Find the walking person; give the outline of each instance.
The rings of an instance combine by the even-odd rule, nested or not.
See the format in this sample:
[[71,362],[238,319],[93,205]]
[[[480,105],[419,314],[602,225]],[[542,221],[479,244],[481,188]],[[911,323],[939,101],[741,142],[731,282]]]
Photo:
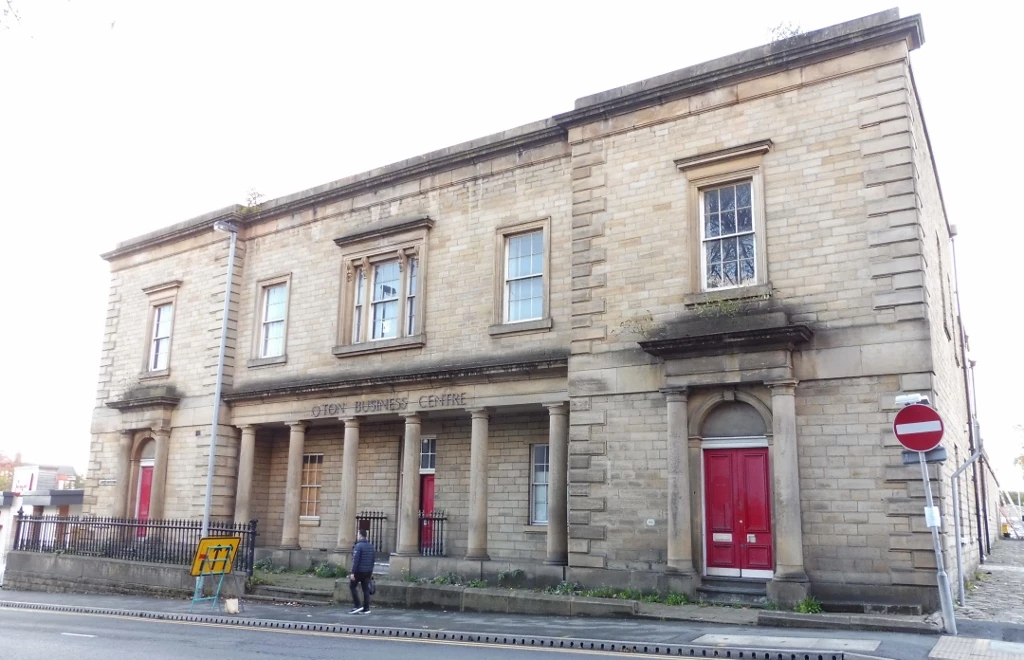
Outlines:
[[[349,614],[370,614],[370,585],[375,564],[375,547],[368,541],[366,530],[359,530],[358,535],[358,540],[354,547],[350,578],[350,589],[353,601],[353,608]],[[357,589],[361,585],[364,604],[360,605]]]

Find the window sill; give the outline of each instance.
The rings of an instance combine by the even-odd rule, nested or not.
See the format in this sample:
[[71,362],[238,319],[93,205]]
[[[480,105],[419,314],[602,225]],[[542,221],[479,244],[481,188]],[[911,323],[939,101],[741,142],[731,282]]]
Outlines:
[[169,377],[170,373],[170,368],[159,370],[142,372],[138,377],[138,381],[144,381],[160,379]]
[[771,297],[773,291],[771,283],[757,285],[710,291],[694,293],[684,295],[683,301],[685,306],[690,307],[698,305],[727,301],[751,299],[763,299]]
[[529,524],[523,526],[522,531],[523,534],[547,534],[547,524]]
[[553,327],[553,322],[550,317],[536,320],[491,325],[488,329],[489,336],[501,336],[521,333],[547,331]]
[[299,523],[300,527],[320,527],[320,517],[304,516],[306,517],[300,517]]
[[248,360],[246,364],[247,368],[255,368],[287,363],[287,354],[278,356],[262,358],[256,358]]
[[370,341],[355,344],[335,346],[331,352],[337,357],[344,357],[356,355],[370,354],[389,351],[419,348],[425,346],[425,335],[420,334],[412,336],[394,339]]

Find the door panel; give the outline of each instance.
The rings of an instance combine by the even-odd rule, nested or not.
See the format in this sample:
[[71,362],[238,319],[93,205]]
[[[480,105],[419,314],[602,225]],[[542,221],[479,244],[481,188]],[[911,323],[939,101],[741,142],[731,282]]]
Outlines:
[[138,508],[138,518],[141,520],[148,520],[149,515],[152,481],[154,468],[150,466],[140,468],[140,484]]
[[735,499],[731,452],[727,450],[716,450],[705,452],[707,560],[709,568],[739,569],[735,519]]
[[[425,516],[433,513],[434,509],[434,483],[435,475],[431,474],[423,474],[421,478],[420,509]],[[433,524],[429,521],[421,520],[421,529],[420,538],[421,548],[425,547],[430,548],[433,543]]]
[[704,451],[705,488],[705,522],[707,565],[707,574],[739,577],[764,577],[772,571],[773,560],[768,458],[767,448],[746,448],[742,449],[717,449]]
[[741,510],[743,514],[744,542],[741,548],[741,569],[772,570],[772,551],[771,517],[769,500],[767,447],[763,449],[740,450],[738,457],[742,499]]
[[[139,477],[140,483],[138,497],[137,518],[144,521],[148,520],[150,507],[152,481],[154,468],[151,466],[140,467]],[[140,526],[135,530],[138,537],[145,537],[147,532],[147,527]]]

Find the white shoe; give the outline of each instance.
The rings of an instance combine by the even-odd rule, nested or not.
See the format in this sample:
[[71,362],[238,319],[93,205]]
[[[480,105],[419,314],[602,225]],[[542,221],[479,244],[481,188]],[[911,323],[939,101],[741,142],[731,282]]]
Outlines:
[[350,614],[359,614],[363,613],[364,609],[363,607],[353,608],[349,613]]

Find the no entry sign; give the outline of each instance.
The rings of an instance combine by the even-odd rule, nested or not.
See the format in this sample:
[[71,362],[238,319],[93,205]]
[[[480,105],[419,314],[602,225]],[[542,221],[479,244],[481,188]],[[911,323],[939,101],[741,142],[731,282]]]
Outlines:
[[938,412],[929,406],[921,404],[912,404],[901,409],[897,414],[893,423],[894,434],[899,442],[907,449],[920,452],[927,452],[937,447],[942,439],[944,431],[944,425]]

